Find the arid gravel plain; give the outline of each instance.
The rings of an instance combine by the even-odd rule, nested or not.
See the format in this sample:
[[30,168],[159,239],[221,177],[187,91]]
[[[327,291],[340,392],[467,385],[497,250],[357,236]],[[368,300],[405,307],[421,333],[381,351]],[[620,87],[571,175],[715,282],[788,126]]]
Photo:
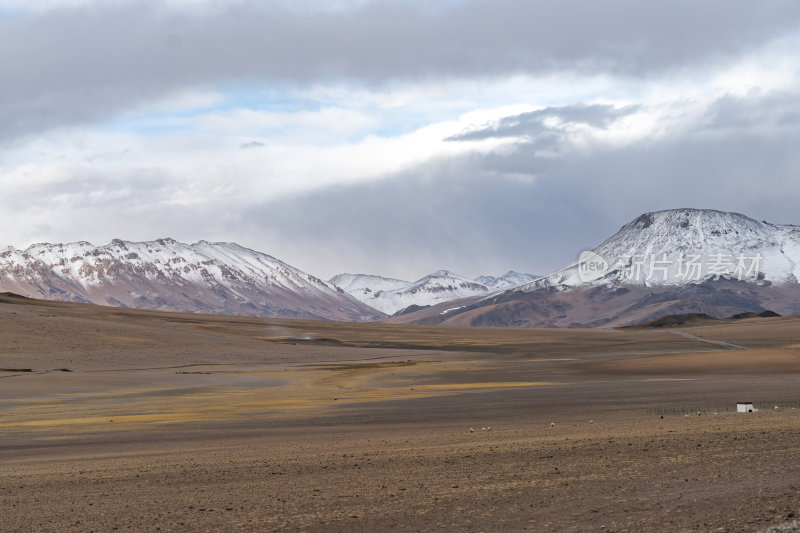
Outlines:
[[[775,527],[791,528],[800,510],[800,318],[759,318],[666,328],[586,329],[515,329],[438,327],[298,321],[164,313],[38,301],[3,295],[0,308],[0,531],[465,531],[765,531]],[[736,401],[753,401],[760,412],[736,413]]]

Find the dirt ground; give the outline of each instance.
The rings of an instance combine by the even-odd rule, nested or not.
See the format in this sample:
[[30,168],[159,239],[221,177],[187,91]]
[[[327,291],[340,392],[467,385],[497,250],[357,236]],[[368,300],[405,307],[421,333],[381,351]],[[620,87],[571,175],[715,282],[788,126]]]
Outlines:
[[[0,531],[380,531],[384,530],[517,531],[757,531],[794,523],[800,502],[800,318],[772,318],[674,330],[537,330],[406,326],[304,322],[146,312],[1,297],[0,306]],[[754,401],[760,412],[735,414],[736,401]]]

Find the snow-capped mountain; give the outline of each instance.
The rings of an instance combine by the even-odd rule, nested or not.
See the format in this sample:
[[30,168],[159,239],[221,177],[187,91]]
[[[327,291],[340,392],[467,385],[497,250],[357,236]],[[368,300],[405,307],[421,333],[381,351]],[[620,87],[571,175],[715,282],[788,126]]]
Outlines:
[[525,284],[540,278],[542,276],[530,274],[520,273],[511,270],[499,277],[490,276],[486,275],[475,278],[475,281],[491,289],[505,289]]
[[21,251],[10,247],[0,253],[0,289],[29,297],[136,308],[258,316],[360,321],[378,318],[382,315],[334,286],[272,257],[235,244],[202,241],[189,245],[169,238],[145,242],[112,241],[106,245],[95,246],[87,242],[64,244],[35,244]]
[[342,289],[361,301],[366,303],[378,293],[399,289],[409,286],[411,282],[391,278],[387,278],[375,275],[342,273],[335,276],[328,282]]
[[593,250],[581,253],[579,260],[554,273],[526,284],[482,297],[469,298],[409,314],[394,320],[414,323],[495,326],[617,326],[646,321],[669,314],[703,313],[716,317],[725,317],[744,312],[771,310],[781,314],[800,314],[800,226],[760,222],[741,214],[699,209],[675,209],[644,214],[625,225],[616,233]]
[[615,234],[590,252],[584,252],[578,261],[557,272],[524,286],[523,290],[557,286],[565,287],[622,282],[632,285],[656,286],[695,283],[708,279],[731,278],[743,281],[765,280],[776,284],[795,283],[800,279],[800,226],[772,224],[755,220],[742,214],[700,209],[675,209],[644,214],[625,225]]
[[341,274],[331,279],[333,283],[364,303],[387,314],[393,314],[410,306],[427,306],[469,296],[489,294],[490,289],[486,286],[464,277],[445,270],[440,270],[411,283],[375,276]]

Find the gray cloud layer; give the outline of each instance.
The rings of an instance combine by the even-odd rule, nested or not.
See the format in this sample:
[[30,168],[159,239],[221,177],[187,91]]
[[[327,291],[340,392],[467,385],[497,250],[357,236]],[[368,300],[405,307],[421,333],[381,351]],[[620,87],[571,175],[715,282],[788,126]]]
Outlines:
[[441,76],[485,76],[523,72],[544,73],[562,70],[644,77],[670,69],[701,65],[743,53],[798,28],[800,4],[791,0],[760,2],[729,0],[654,2],[622,0],[601,3],[566,0],[558,2],[498,0],[461,2],[446,9],[424,10],[406,2],[371,3],[351,11],[298,13],[260,6],[257,2],[237,4],[209,15],[161,11],[153,4],[66,9],[0,20],[0,141],[61,125],[102,119],[135,105],[184,88],[231,82],[280,82],[304,84],[315,81],[353,80],[370,83]]
[[[367,270],[403,277],[442,267],[456,269],[467,264],[464,274],[499,273],[508,268],[531,272],[549,272],[575,259],[580,250],[594,247],[642,212],[681,207],[712,208],[735,211],[777,223],[800,223],[797,207],[800,191],[797,170],[800,166],[800,122],[791,122],[800,110],[800,94],[783,94],[751,99],[722,98],[713,106],[706,124],[690,134],[654,143],[647,139],[610,150],[592,151],[561,158],[538,158],[535,140],[513,154],[464,157],[433,163],[381,182],[324,191],[278,203],[258,206],[247,213],[248,223],[266,233],[301,262],[313,262],[293,241],[324,255],[332,273],[363,263]],[[526,182],[503,176],[534,173],[539,177]],[[367,259],[360,256],[367,247],[372,255]],[[727,134],[715,135],[723,125]]]
[[[181,239],[232,239],[268,252],[321,276],[354,269],[409,278],[443,267],[473,275],[516,270],[542,273],[572,261],[580,249],[594,246],[643,211],[679,207],[707,207],[737,211],[776,222],[800,223],[796,207],[800,196],[800,94],[792,91],[720,97],[690,132],[564,155],[565,131],[546,122],[548,118],[602,129],[641,108],[575,104],[522,114],[453,138],[457,141],[515,137],[527,139],[516,151],[443,159],[366,184],[333,187],[273,203],[253,198],[249,205],[231,205],[223,196],[194,204],[164,205],[154,202],[170,196],[181,183],[165,183],[157,168],[129,169],[111,177],[94,171],[4,195],[6,209],[33,212],[28,218],[51,226],[34,229],[41,234],[57,234],[64,225],[75,239],[148,239],[167,233]],[[671,72],[720,64],[798,29],[800,4],[792,0],[760,2],[737,0],[646,2],[640,0],[543,2],[501,0],[464,2],[430,12],[399,2],[366,5],[356,10],[299,14],[245,3],[206,15],[159,11],[154,5],[64,10],[0,20],[0,144],[55,127],[105,120],[131,108],[187,88],[217,87],[228,82],[303,84],[344,81],[372,84],[446,77],[479,77],[518,73],[543,74],[560,71],[651,79]],[[252,140],[239,146],[244,150],[263,144]]]
[[[609,149],[574,152],[557,157],[538,157],[536,141],[521,145],[516,152],[442,159],[380,180],[358,185],[334,187],[278,201],[231,205],[224,197],[199,205],[162,205],[152,201],[172,195],[158,175],[135,172],[111,178],[94,173],[43,186],[46,190],[27,189],[24,196],[5,195],[6,208],[36,209],[51,227],[34,229],[44,234],[64,234],[57,225],[69,224],[70,238],[101,241],[116,237],[143,239],[169,235],[183,240],[230,239],[274,255],[320,276],[356,270],[412,279],[439,268],[448,268],[468,275],[499,274],[508,269],[541,273],[556,269],[575,259],[580,250],[594,247],[628,221],[646,211],[682,207],[712,208],[734,211],[778,223],[800,223],[798,211],[800,154],[800,122],[792,120],[800,111],[800,94],[773,93],[751,98],[722,97],[690,133],[662,139],[646,139]],[[73,205],[68,218],[50,216],[59,210],[61,201]],[[517,175],[536,175],[535,179],[516,179]]]

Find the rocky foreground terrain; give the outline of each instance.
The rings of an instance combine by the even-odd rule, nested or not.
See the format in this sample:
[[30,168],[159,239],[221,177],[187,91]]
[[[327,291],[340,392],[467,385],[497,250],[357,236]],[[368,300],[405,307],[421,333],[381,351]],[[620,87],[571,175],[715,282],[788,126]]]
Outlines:
[[[1,531],[282,531],[435,530],[468,531],[766,531],[768,527],[792,527],[800,508],[800,359],[797,317],[768,317],[620,329],[498,329],[338,323],[155,312],[27,300],[7,295],[0,299],[0,472]],[[736,401],[754,401],[759,412],[735,414]]]

